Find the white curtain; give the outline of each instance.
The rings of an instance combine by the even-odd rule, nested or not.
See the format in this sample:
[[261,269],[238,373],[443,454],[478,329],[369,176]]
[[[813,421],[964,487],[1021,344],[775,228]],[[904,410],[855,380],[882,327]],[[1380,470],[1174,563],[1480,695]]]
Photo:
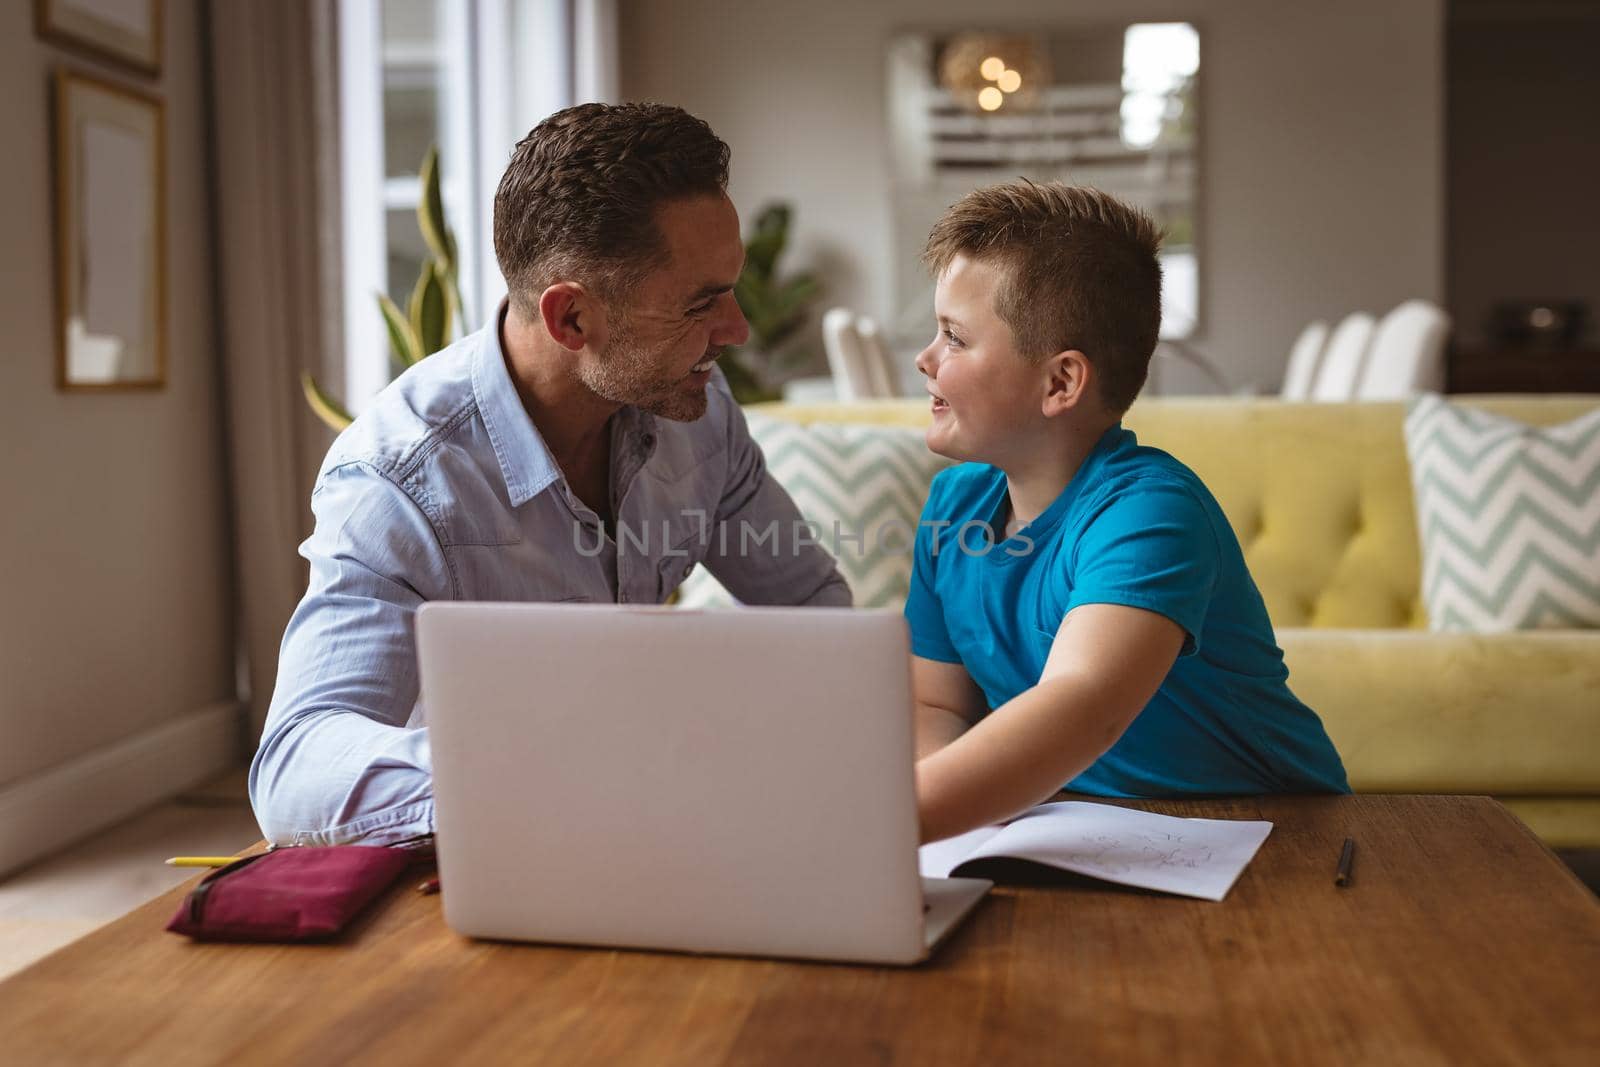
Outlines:
[[310,531],[309,494],[315,471],[332,437],[308,411],[298,380],[302,368],[327,381],[339,381],[337,161],[330,6],[315,0],[212,0],[208,3],[213,179],[223,371],[232,491],[242,690],[249,698],[251,746],[257,740],[273,688],[280,637],[308,579],[296,546]]
[[[214,191],[225,391],[232,482],[242,690],[249,700],[251,745],[258,737],[274,687],[278,647],[289,616],[305,589],[306,573],[297,546],[310,532],[309,494],[314,475],[332,436],[308,411],[298,381],[302,369],[335,387],[345,382],[341,252],[337,5],[321,0],[207,0]],[[548,111],[576,101],[617,101],[619,93],[617,0],[479,0],[479,22],[492,36],[479,47],[483,69],[475,70],[483,189],[490,198],[511,144]],[[489,43],[510,53],[490,56]]]
[[620,91],[618,8],[617,0],[574,0],[573,18],[574,90],[574,103],[598,102],[605,103],[619,103]]

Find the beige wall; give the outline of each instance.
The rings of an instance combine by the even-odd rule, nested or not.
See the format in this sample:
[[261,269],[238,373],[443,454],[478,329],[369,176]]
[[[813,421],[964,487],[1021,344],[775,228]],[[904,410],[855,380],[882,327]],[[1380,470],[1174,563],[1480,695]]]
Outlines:
[[[31,3],[0,3],[0,145],[0,238],[3,242],[4,284],[0,289],[0,605],[0,788],[234,695],[230,580],[207,227],[200,50],[196,0],[166,0],[165,74],[157,83],[63,51],[35,38]],[[51,71],[62,65],[155,91],[167,102],[168,386],[158,393],[64,394],[54,388],[52,191],[49,112]]]
[[794,201],[799,229],[790,269],[810,265],[826,271],[827,300],[885,316],[891,303],[883,49],[893,31],[906,26],[972,26],[983,12],[993,25],[1188,19],[1202,32],[1202,327],[1195,344],[1216,359],[1233,382],[1278,387],[1287,348],[1304,322],[1360,308],[1381,312],[1409,296],[1442,299],[1442,13],[1440,0],[1352,0],[1338,4],[1284,3],[1280,0],[1193,0],[1181,4],[1110,0],[990,0],[980,5],[967,0],[812,0],[806,3],[753,3],[748,0],[622,0],[623,95],[679,104],[706,119],[733,148],[732,196],[747,219],[770,198]]

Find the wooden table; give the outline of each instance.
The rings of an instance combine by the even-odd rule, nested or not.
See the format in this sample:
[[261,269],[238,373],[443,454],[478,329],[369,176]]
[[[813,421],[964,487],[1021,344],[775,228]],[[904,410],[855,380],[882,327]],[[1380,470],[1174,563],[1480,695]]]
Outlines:
[[[1508,812],[1489,798],[1364,796],[1138,803],[1169,814],[1271,819],[1277,827],[1224,903],[1208,903],[1103,887],[999,888],[929,964],[910,970],[469,942],[445,929],[438,898],[418,894],[410,877],[378,905],[344,943],[316,947],[199,945],[161,931],[182,890],[155,900],[0,984],[0,1059],[10,1063],[557,1064],[861,1064],[1251,1063],[1594,1064],[1600,1045],[1600,903]],[[1336,889],[1332,876],[1344,837],[1359,841],[1352,885]]]

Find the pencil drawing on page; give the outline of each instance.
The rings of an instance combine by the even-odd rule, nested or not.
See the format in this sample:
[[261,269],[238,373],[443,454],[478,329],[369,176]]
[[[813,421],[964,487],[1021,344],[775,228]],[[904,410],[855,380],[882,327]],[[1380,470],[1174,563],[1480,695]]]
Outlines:
[[1080,862],[1109,874],[1126,874],[1139,869],[1179,868],[1192,870],[1202,868],[1211,862],[1214,850],[1204,845],[1185,845],[1183,834],[1157,833],[1133,833],[1118,835],[1098,834],[1091,839],[1089,848],[1079,858]]

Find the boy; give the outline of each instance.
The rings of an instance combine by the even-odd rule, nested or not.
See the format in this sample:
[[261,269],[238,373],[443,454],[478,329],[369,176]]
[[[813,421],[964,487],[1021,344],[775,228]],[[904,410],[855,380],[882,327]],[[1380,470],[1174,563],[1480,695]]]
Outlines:
[[1199,477],[1165,452],[1141,446],[1119,421],[1144,383],[1160,324],[1159,232],[1146,215],[1095,189],[1020,181],[973,192],[954,205],[932,230],[924,257],[936,280],[938,335],[916,360],[933,400],[927,446],[962,463],[935,478],[914,546],[914,572],[905,611],[911,631],[918,748],[917,784],[923,841],[940,839],[1015,815],[1061,789],[1113,797],[1348,791],[1343,766],[1318,717],[1292,694],[1268,616],[1230,525]]

